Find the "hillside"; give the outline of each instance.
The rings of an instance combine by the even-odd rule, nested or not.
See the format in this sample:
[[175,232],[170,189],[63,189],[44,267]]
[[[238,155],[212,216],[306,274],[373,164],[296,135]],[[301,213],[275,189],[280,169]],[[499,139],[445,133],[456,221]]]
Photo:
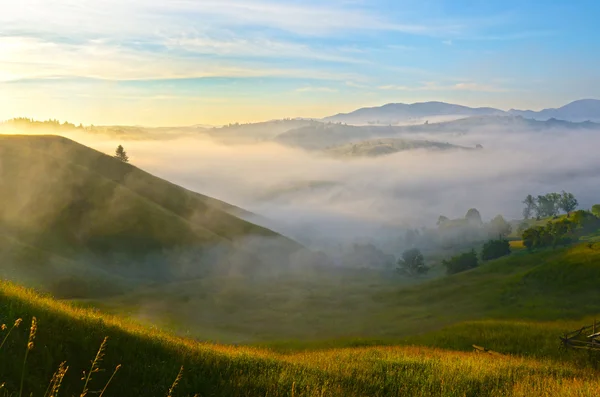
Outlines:
[[[179,338],[114,317],[62,304],[5,282],[0,284],[0,314],[9,327],[16,318],[23,318],[23,324],[12,332],[0,353],[11,359],[0,361],[0,378],[9,392],[18,390],[22,372],[22,363],[32,315],[37,317],[37,331],[25,367],[24,390],[41,396],[53,372],[65,360],[70,368],[64,379],[60,395],[77,395],[82,389],[81,371],[87,370],[103,338],[108,335],[108,343],[99,367],[106,370],[92,374],[91,391],[103,388],[116,366],[122,365],[108,387],[105,395],[165,395],[183,363],[184,369],[175,395],[256,396],[260,395],[333,396],[363,395],[380,396],[409,394],[416,396],[475,395],[479,396],[516,395],[592,395],[600,386],[596,371],[590,368],[588,355],[558,350],[557,336],[592,320],[579,317],[597,313],[598,292],[595,282],[600,274],[600,249],[580,245],[561,250],[514,256],[487,264],[476,270],[411,288],[396,288],[372,296],[368,311],[379,305],[391,314],[385,317],[378,311],[369,316],[348,301],[344,304],[352,311],[352,316],[339,312],[334,318],[360,317],[372,332],[385,325],[388,332],[383,339],[349,339],[300,345],[292,343],[265,343],[266,348],[233,347],[207,344]],[[473,343],[495,350],[503,355],[471,353]],[[527,323],[524,319],[571,318],[575,320],[546,323]],[[501,321],[459,322],[482,316],[506,318]],[[432,333],[422,333],[428,329],[437,329],[451,321],[454,325]],[[357,338],[356,329],[347,329],[346,334]],[[315,326],[310,319],[304,318],[308,326]],[[401,311],[390,313],[394,307]]]
[[473,149],[447,143],[423,140],[413,140],[397,138],[384,138],[368,140],[332,147],[325,150],[326,154],[336,157],[374,157],[383,156],[396,153],[403,151],[423,149],[426,150],[469,150]]
[[394,339],[437,329],[457,322],[491,318],[548,321],[560,319],[575,319],[598,313],[597,301],[600,297],[596,281],[600,276],[600,243],[589,248],[587,243],[554,250],[543,250],[532,254],[522,251],[505,258],[489,262],[472,271],[433,280],[411,280],[392,274],[379,274],[367,271],[356,271],[352,273],[329,272],[326,268],[307,268],[279,277],[276,284],[267,280],[251,282],[240,278],[192,280],[161,287],[152,287],[92,304],[109,312],[131,316],[150,324],[157,324],[182,334],[227,343],[254,343],[285,339],[314,340],[337,338],[363,338]]
[[298,128],[291,129],[276,136],[272,141],[288,146],[302,148],[308,150],[321,150],[364,141],[368,142],[381,139],[390,138],[401,140],[415,140],[415,135],[424,134],[428,136],[457,134],[482,133],[519,133],[536,132],[543,133],[594,130],[600,130],[600,124],[591,122],[571,122],[553,119],[543,121],[528,119],[518,116],[474,116],[436,123],[421,123],[417,125],[391,126],[380,126],[376,125],[360,126],[335,123],[314,123]]
[[[45,284],[45,288],[68,296],[70,287],[77,289],[76,296],[85,293],[85,283],[95,280],[90,287],[113,283],[105,277],[133,280],[159,280],[163,282],[171,279],[197,277],[211,271],[250,270],[249,266],[259,268],[266,258],[259,258],[262,249],[273,255],[270,265],[281,259],[280,266],[285,266],[285,259],[301,248],[298,244],[271,231],[240,219],[235,215],[247,215],[245,211],[220,201],[186,190],[111,157],[64,138],[53,136],[4,136],[0,137],[0,191],[2,203],[0,210],[0,248],[7,259],[3,275],[17,280],[36,281],[33,285]],[[75,273],[66,269],[75,267]]]

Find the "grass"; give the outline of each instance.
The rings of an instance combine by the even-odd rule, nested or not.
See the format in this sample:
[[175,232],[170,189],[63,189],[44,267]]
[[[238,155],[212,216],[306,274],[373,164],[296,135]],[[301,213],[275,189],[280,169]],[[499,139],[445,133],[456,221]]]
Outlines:
[[[186,396],[196,395],[209,396],[378,396],[400,395],[423,396],[517,396],[536,395],[593,396],[600,387],[598,372],[569,361],[559,362],[545,357],[497,356],[419,346],[375,346],[292,352],[285,354],[266,349],[206,344],[180,338],[117,318],[64,304],[11,284],[3,283],[0,287],[1,314],[5,320],[21,313],[26,323],[34,311],[37,319],[35,346],[28,351],[27,369],[22,377],[21,367],[16,365],[30,339],[31,331],[21,327],[14,330],[0,352],[0,377],[5,383],[6,390],[16,390],[19,382],[24,379],[24,395],[42,396],[57,369],[69,366],[61,381],[60,395],[74,395],[104,390],[105,395]],[[85,358],[94,358],[91,366]],[[527,341],[527,329],[523,329]],[[85,370],[84,380],[80,375]]]
[[[119,277],[137,282],[151,280],[168,280],[179,277],[184,270],[194,269],[196,278],[214,269],[210,266],[192,266],[191,262],[199,257],[206,263],[222,264],[227,256],[239,257],[240,269],[259,268],[268,262],[261,255],[268,240],[271,252],[288,255],[301,249],[300,245],[272,231],[240,219],[237,215],[248,215],[242,209],[190,191],[153,176],[133,166],[64,138],[56,136],[20,136],[0,135],[0,251],[7,265],[0,269],[0,277],[14,278],[26,284],[59,294],[80,297],[88,288],[77,288],[78,284],[105,285],[90,296],[112,295],[128,287]],[[63,294],[72,288],[78,289],[73,294]],[[253,246],[241,242],[256,241]],[[118,286],[111,289],[109,283]]]
[[549,321],[560,320],[578,320],[598,313],[597,303],[600,295],[596,280],[600,279],[600,246],[583,243],[562,248],[542,250],[532,253],[522,251],[507,257],[484,263],[477,269],[449,277],[426,281],[414,281],[391,274],[383,275],[366,272],[342,275],[329,274],[315,270],[263,280],[250,280],[241,277],[209,278],[146,288],[113,298],[85,303],[115,314],[130,316],[167,328],[182,335],[224,343],[242,343],[259,344],[277,341],[305,343],[334,339],[354,339],[397,340],[408,336],[435,331],[458,322],[489,319]]

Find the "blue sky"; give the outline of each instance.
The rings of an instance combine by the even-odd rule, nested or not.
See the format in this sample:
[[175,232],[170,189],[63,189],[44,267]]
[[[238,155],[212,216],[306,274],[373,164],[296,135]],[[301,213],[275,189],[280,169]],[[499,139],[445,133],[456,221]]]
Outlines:
[[575,99],[600,97],[600,24],[600,3],[589,0],[560,1],[408,0],[333,0],[329,1],[263,0],[18,0],[0,0],[0,119],[23,116],[99,124],[180,125],[185,124],[243,122],[285,117],[319,117],[364,106],[375,106],[390,102],[410,102],[439,100],[469,105],[539,109],[559,106]]

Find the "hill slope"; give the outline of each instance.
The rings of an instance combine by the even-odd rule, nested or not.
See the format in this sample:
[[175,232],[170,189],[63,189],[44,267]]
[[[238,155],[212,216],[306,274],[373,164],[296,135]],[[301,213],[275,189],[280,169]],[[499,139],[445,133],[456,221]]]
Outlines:
[[[4,358],[0,363],[0,379],[8,392],[17,392],[22,379],[24,395],[42,395],[55,369],[65,360],[69,369],[64,377],[59,395],[79,395],[83,388],[82,371],[89,371],[90,362],[104,337],[109,337],[98,368],[105,371],[93,372],[88,386],[91,392],[103,389],[118,364],[119,369],[106,388],[105,396],[165,396],[183,363],[182,377],[175,389],[175,395],[246,396],[379,396],[400,395],[423,396],[468,395],[486,396],[565,395],[593,395],[600,387],[596,371],[585,369],[568,362],[562,363],[543,358],[538,359],[457,352],[420,347],[372,347],[336,349],[288,354],[280,354],[266,350],[205,344],[178,338],[111,317],[61,304],[10,284],[2,283],[0,287],[0,313],[10,329],[12,322],[18,318],[25,319],[19,328],[13,329],[0,351]],[[35,338],[30,337],[28,326],[33,315],[38,319]],[[24,367],[23,356],[28,340],[33,342]],[[527,336],[527,328],[522,328],[524,339],[538,344]]]
[[256,256],[267,243],[276,259],[283,259],[301,248],[298,244],[271,231],[240,219],[234,214],[243,214],[242,210],[217,200],[186,190],[115,159],[64,138],[53,136],[0,136],[0,235],[5,236],[0,245],[7,252],[15,252],[12,246],[32,247],[44,256],[15,263],[29,277],[37,273],[41,258],[56,262],[74,262],[96,274],[100,270],[127,278],[163,280],[180,277],[195,277],[215,268],[250,265],[260,267],[261,259]]
[[375,157],[382,156],[409,150],[425,149],[426,150],[470,150],[470,148],[454,145],[447,143],[423,140],[413,140],[397,138],[385,138],[381,139],[373,139],[332,147],[325,150],[328,155],[339,157]]
[[600,276],[600,244],[589,247],[587,243],[556,250],[546,250],[534,253],[520,252],[505,258],[487,263],[471,271],[411,286],[415,281],[388,274],[378,276],[368,272],[358,272],[341,276],[320,268],[306,269],[279,278],[276,282],[235,279],[194,280],[158,287],[151,287],[122,296],[96,303],[98,307],[113,313],[125,314],[170,328],[183,334],[229,343],[254,343],[288,339],[313,340],[336,338],[365,338],[392,339],[438,329],[458,322],[489,318],[498,319],[549,321],[560,319],[575,319],[600,313],[596,303],[600,298],[597,281]]

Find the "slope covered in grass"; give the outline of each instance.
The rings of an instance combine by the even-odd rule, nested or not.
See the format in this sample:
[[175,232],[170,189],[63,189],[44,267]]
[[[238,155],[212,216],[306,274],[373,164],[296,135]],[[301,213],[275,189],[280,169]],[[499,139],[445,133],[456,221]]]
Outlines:
[[[78,395],[82,389],[81,372],[89,369],[90,363],[104,337],[108,335],[108,344],[99,367],[105,370],[93,373],[89,391],[102,390],[116,365],[122,365],[105,392],[105,396],[129,395],[165,396],[180,367],[184,366],[183,376],[173,395],[232,396],[375,396],[401,395],[422,396],[461,396],[540,395],[591,396],[600,386],[596,371],[570,362],[557,362],[552,360],[458,352],[421,347],[367,347],[281,354],[266,350],[205,344],[178,338],[108,316],[62,304],[11,284],[1,283],[0,288],[0,314],[8,326],[16,317],[25,319],[20,327],[13,331],[0,351],[0,380],[5,383],[5,390],[15,392],[23,378],[25,395],[42,396],[53,372],[65,360],[69,367],[59,395]],[[33,315],[37,317],[37,331],[23,372],[22,365],[29,332],[27,328]]]
[[161,324],[183,334],[227,343],[268,343],[277,340],[316,341],[337,338],[362,338],[382,340],[398,340],[406,336],[434,331],[459,322],[482,319],[550,321],[564,319],[578,320],[586,316],[600,314],[597,303],[600,299],[597,281],[600,277],[600,244],[591,245],[584,243],[554,250],[549,249],[531,253],[522,251],[507,257],[486,263],[471,271],[430,281],[411,280],[390,274],[378,275],[367,271],[341,275],[316,268],[266,281],[237,278],[195,280],[144,289],[96,303],[109,312],[124,314]]
[[[243,210],[214,199],[186,190],[111,157],[64,138],[53,136],[0,136],[0,237],[0,249],[22,273],[20,278],[27,279],[39,274],[38,267],[51,263],[74,262],[98,276],[100,271],[127,278],[158,280],[167,280],[180,277],[193,278],[222,266],[257,269],[266,261],[258,256],[267,246],[274,259],[268,258],[272,265],[284,266],[287,257],[301,248],[298,244],[267,229],[245,221],[237,217]],[[29,246],[35,253],[17,254]],[[5,272],[4,277],[14,277],[13,272]]]

